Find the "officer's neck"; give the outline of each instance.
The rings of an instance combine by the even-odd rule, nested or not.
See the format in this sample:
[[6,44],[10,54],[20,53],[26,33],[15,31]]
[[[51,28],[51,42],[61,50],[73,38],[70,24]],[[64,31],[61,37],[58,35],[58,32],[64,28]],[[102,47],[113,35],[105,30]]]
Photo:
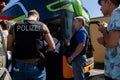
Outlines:
[[36,17],[32,16],[31,16],[26,19],[28,20],[33,20],[37,21]]

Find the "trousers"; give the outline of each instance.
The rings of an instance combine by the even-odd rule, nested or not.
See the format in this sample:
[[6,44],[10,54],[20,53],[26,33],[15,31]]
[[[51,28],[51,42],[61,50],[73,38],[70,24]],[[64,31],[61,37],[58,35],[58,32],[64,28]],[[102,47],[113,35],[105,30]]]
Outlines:
[[12,74],[12,80],[46,80],[46,71],[44,67],[41,71],[40,71],[37,66],[31,64],[19,62],[16,62],[15,66],[13,67]]
[[86,60],[86,55],[81,55],[77,56],[72,62],[72,66],[74,75],[74,80],[85,80],[84,69],[85,64]]

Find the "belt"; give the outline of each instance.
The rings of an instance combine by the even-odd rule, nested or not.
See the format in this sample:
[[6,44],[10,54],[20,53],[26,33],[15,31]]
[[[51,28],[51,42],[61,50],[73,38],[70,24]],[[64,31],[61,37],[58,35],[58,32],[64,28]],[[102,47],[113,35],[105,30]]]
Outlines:
[[38,60],[40,59],[38,58],[34,58],[36,59],[15,59],[16,62],[20,62],[30,64],[36,65]]

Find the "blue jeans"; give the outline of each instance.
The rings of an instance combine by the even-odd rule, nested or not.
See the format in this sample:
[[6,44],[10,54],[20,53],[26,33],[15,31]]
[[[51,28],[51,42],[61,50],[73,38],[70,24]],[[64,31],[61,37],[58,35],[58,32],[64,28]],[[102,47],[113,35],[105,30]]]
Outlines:
[[40,71],[41,70],[38,70],[37,66],[30,64],[23,63],[17,62],[15,66],[13,67],[12,76],[12,80],[46,80],[46,72],[44,67],[44,69]]
[[72,62],[72,66],[74,75],[74,80],[85,80],[84,72],[84,68],[86,60],[86,55],[81,55],[77,56]]

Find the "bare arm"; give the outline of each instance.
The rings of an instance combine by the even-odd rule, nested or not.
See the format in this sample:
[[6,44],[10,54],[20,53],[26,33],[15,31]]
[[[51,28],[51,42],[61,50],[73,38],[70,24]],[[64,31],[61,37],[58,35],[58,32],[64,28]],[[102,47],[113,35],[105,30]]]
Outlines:
[[111,48],[115,47],[116,46],[118,41],[120,37],[120,31],[114,30],[108,32],[106,31],[104,31],[103,34],[106,47],[107,46]]
[[44,30],[46,31],[45,36],[45,40],[48,44],[48,51],[53,51],[55,48],[55,44],[51,35],[49,31],[49,30],[45,24],[44,26]]
[[7,43],[7,50],[12,51],[13,51],[13,35],[9,34],[8,36]]
[[104,37],[99,37],[97,40],[99,44],[103,45],[104,47],[105,45]]
[[15,37],[14,39],[13,33],[14,35],[13,29],[14,25],[10,27],[9,32],[7,39],[7,50],[12,51],[14,51],[13,45],[14,41]]
[[107,31],[106,26],[107,26],[105,22],[100,25],[102,26],[99,26],[99,30],[103,35],[104,46],[108,46],[108,47],[112,48],[116,46],[119,38],[120,38],[120,31],[118,30],[113,30]]
[[79,43],[76,48],[72,55],[69,57],[68,56],[68,61],[70,64],[72,60],[79,55],[85,46],[85,44],[83,43]]
[[45,39],[48,44],[48,51],[53,51],[55,48],[55,44],[52,37],[50,33],[46,33],[48,34],[45,34]]

